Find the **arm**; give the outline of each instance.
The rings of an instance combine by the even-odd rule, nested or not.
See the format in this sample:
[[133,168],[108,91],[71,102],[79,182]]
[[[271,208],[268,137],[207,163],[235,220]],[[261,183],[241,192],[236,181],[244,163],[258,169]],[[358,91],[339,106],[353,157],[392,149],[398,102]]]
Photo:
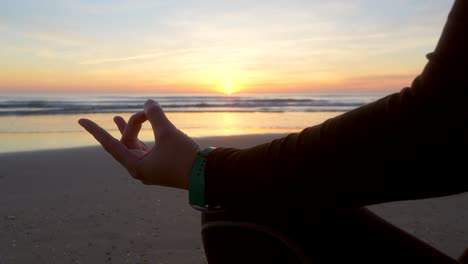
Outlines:
[[327,121],[322,124],[260,146],[244,150],[220,148],[212,152],[208,159],[206,175],[207,203],[231,206],[240,205],[293,205],[302,206],[306,204],[314,206],[360,206],[390,201],[425,198],[453,194],[468,191],[468,179],[466,173],[464,153],[468,146],[466,109],[463,105],[468,93],[468,1],[456,0],[442,36],[434,53],[428,56],[429,61],[421,75],[414,81],[411,87]]

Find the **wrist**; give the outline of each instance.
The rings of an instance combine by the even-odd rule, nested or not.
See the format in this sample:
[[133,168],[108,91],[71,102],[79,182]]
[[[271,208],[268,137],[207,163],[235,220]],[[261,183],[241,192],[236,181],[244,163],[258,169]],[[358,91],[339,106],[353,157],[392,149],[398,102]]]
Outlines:
[[201,150],[199,146],[198,148],[194,149],[192,153],[191,152],[190,157],[188,161],[188,166],[179,166],[180,172],[179,176],[180,175],[182,176],[181,181],[181,189],[187,190],[187,192],[190,188],[190,181],[193,168],[194,165],[197,158],[197,157],[202,150]]
[[219,209],[208,204],[205,198],[206,186],[205,181],[205,172],[208,155],[216,148],[210,147],[204,149],[198,153],[194,161],[190,177],[189,192],[189,202],[192,207],[198,210],[203,211],[210,211],[217,210]]

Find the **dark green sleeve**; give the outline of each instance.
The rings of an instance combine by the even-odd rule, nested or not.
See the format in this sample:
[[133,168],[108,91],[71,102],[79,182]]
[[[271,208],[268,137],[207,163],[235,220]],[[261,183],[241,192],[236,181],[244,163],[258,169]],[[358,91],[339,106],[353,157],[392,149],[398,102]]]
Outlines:
[[428,56],[429,61],[420,76],[416,78],[410,87],[315,126],[272,142],[247,149],[218,148],[209,155],[206,171],[206,196],[208,203],[229,206],[285,206],[289,208],[307,206],[359,206],[399,200],[417,199],[448,195],[468,191],[467,155],[468,145],[468,114],[466,103],[468,97],[468,1],[456,0],[436,50]]

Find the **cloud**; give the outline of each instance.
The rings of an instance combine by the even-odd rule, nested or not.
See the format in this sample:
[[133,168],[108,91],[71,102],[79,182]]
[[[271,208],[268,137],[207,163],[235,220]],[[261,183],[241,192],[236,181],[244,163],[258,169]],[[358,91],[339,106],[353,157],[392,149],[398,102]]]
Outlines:
[[167,58],[174,57],[178,55],[187,54],[191,54],[199,49],[183,48],[179,48],[181,49],[177,49],[162,51],[150,51],[134,55],[122,56],[111,57],[86,60],[79,62],[79,64],[86,65],[93,65],[109,63],[120,62],[143,61],[147,61],[158,58]]
[[49,44],[60,46],[66,46],[70,47],[90,45],[93,41],[89,38],[82,35],[78,33],[67,32],[51,31],[25,31],[23,35],[34,40],[39,41],[45,42]]
[[355,76],[344,79],[343,82],[346,86],[354,89],[375,90],[383,90],[381,89],[393,90],[400,89],[404,87],[410,86],[412,81],[417,75],[417,73],[413,74],[387,74],[375,75]]
[[142,54],[124,57],[106,58],[91,60],[83,61],[79,63],[82,64],[87,65],[98,64],[111,63],[116,62],[120,62],[135,61],[152,59],[163,56],[168,54],[162,52],[158,52],[160,53],[154,53]]

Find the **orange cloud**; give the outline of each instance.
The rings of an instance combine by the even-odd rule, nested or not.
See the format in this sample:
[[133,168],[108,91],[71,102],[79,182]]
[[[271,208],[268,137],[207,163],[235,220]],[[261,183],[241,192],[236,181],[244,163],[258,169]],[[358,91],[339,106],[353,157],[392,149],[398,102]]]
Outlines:
[[414,78],[417,77],[417,74],[390,74],[388,75],[370,75],[354,77],[349,78],[343,81],[345,85],[351,89],[374,90],[390,90],[399,89],[405,87],[410,86]]

